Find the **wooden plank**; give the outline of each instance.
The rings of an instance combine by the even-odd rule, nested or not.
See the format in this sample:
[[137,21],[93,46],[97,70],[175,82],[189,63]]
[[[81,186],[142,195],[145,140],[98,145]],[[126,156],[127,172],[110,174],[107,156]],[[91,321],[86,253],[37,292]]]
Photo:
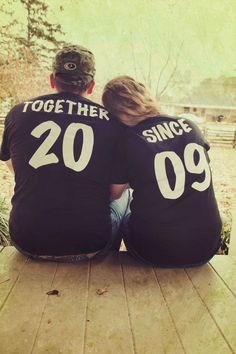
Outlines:
[[[8,354],[17,353],[22,353],[26,354],[31,353],[37,331],[39,327],[47,298],[46,294],[51,288],[52,283],[57,265],[56,263],[48,263],[28,261],[20,273],[12,291],[1,309],[0,318],[0,353]],[[11,266],[8,261],[7,267]]]
[[[231,351],[220,332],[216,324],[192,284],[184,269],[155,269],[158,280],[172,317],[175,323],[178,333],[181,338],[186,353],[195,354],[204,354],[215,353],[213,354],[231,353]],[[205,272],[203,270],[211,267],[207,265],[199,268],[198,272]],[[206,281],[209,281],[209,277],[206,277]]]
[[9,246],[4,248],[0,254],[0,311],[3,306],[7,298],[11,292],[18,278],[20,273],[25,265],[27,258],[20,254],[14,247]]
[[215,145],[218,145],[216,144],[228,147],[232,147],[231,148],[233,147],[233,140],[225,141],[227,140],[222,140],[216,141],[218,140],[214,140],[211,142]]
[[205,131],[205,136],[206,136],[208,141],[213,145],[217,146],[234,147],[235,145],[235,132],[234,130],[220,129],[214,128],[210,128],[208,127]]
[[211,145],[216,146],[221,146],[229,148],[232,148],[233,146],[233,145],[232,141],[228,142],[222,141],[209,140],[208,138],[208,141]]
[[233,142],[233,138],[229,137],[224,137],[212,136],[208,136],[207,139],[211,141],[215,141],[218,142],[216,141],[220,142],[231,143]]
[[90,266],[89,262],[82,262],[79,264],[59,264],[55,277],[51,287],[59,291],[59,296],[48,296],[41,323],[35,342],[32,353],[38,354],[51,353],[63,353],[67,354],[74,353],[78,354],[83,353],[86,318],[87,299],[88,293],[88,278]]
[[229,142],[233,142],[233,137],[229,137],[217,136],[208,136],[207,139],[214,141],[220,141]]
[[226,129],[220,128],[222,129],[212,128],[208,128],[210,127],[206,128],[208,133],[212,133],[225,134],[229,134],[233,135],[235,131],[233,128],[233,130],[231,129]]
[[139,264],[124,252],[124,253],[120,255],[124,276],[124,281],[127,297],[127,299],[135,345],[135,353],[140,354],[146,353],[150,354],[175,353],[185,353],[182,345],[162,294],[153,269],[152,267]]
[[[119,354],[130,354],[134,353],[134,349],[131,330],[129,320],[127,309],[127,305],[123,282],[121,267],[119,262],[118,253],[113,252],[103,260],[95,260],[91,262],[91,270],[89,286],[87,317],[87,324],[85,340],[85,353],[108,354],[114,353]],[[108,290],[101,295],[96,294],[98,289]]]
[[[195,288],[205,305],[208,309],[216,323],[231,349],[235,354],[236,350],[236,298],[228,288],[222,281],[214,270],[211,266],[208,266],[197,269],[192,269],[186,270]],[[220,353],[224,353],[223,349]],[[207,331],[209,335],[209,328]],[[212,352],[216,353],[214,350]]]
[[229,136],[234,137],[234,131],[223,131],[219,130],[221,131],[217,130],[209,130],[207,131],[208,135],[224,136]]
[[231,149],[232,147],[233,149],[232,141],[230,144],[222,142],[209,141],[208,139],[208,143],[209,142],[211,146],[218,147],[222,147]]
[[224,139],[228,140],[226,139],[232,140],[234,139],[234,135],[222,134],[216,134],[210,133],[212,134],[207,134],[207,137],[211,139]]
[[211,261],[210,263],[214,269],[228,287],[236,297],[236,256],[234,257],[229,256],[225,255],[224,256],[220,255],[216,255]]

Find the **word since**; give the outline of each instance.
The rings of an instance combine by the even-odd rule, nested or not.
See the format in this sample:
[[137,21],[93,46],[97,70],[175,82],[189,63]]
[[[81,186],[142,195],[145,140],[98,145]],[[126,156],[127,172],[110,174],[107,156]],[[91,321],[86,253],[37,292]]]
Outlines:
[[158,124],[149,129],[142,132],[142,134],[146,139],[149,143],[156,143],[157,141],[161,141],[169,139],[173,139],[176,135],[181,135],[184,133],[189,133],[192,129],[185,121],[185,119],[179,119],[175,121],[165,122],[161,124]]

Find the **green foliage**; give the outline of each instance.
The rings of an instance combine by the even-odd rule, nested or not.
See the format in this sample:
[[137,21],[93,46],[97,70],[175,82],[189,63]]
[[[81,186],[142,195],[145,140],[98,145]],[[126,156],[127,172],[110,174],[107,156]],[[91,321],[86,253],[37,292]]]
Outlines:
[[50,89],[48,75],[49,77],[49,72],[45,71],[31,51],[25,50],[23,58],[19,59],[14,58],[9,56],[6,63],[0,63],[0,99],[5,99],[6,97],[11,99],[11,105],[16,104],[26,99],[44,94],[46,94]]
[[221,244],[220,253],[223,254],[228,254],[229,249],[230,237],[231,230],[232,224],[232,216],[222,216],[222,223],[221,240]]
[[9,246],[10,244],[9,233],[8,224],[9,214],[9,210],[5,200],[0,198],[0,244],[4,246]]
[[[25,99],[49,92],[48,71],[49,67],[51,68],[52,55],[64,42],[57,39],[64,34],[60,25],[51,23],[47,18],[49,11],[49,6],[42,0],[7,0],[5,4],[0,6],[0,14],[6,23],[0,27],[0,43],[1,47],[0,62],[0,99],[10,98],[13,105]],[[15,5],[18,5],[19,11],[13,11]]]
[[[26,12],[27,24],[26,36],[22,38],[23,37],[18,37],[25,46],[38,54],[43,50],[45,57],[48,52],[52,52],[63,43],[57,39],[57,36],[63,34],[60,24],[53,24],[48,21],[46,15],[49,8],[44,1],[40,0],[20,0]],[[42,51],[40,55],[43,55]]]
[[[0,33],[0,42],[2,46],[2,53],[5,52],[9,56],[13,56],[18,59],[24,58],[25,50],[31,51],[32,54],[38,59],[48,65],[49,59],[52,55],[64,42],[58,39],[60,37],[64,34],[60,25],[51,23],[47,18],[49,11],[49,6],[42,0],[8,0],[4,5],[0,6],[0,15],[8,19],[5,25],[1,26]],[[20,12],[11,10],[16,4],[21,7]]]

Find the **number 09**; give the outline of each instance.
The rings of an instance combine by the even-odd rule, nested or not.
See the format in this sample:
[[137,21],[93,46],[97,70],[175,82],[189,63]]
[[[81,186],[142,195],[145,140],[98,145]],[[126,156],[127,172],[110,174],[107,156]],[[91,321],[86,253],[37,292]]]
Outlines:
[[[154,167],[157,183],[159,187],[160,191],[164,198],[169,199],[177,199],[183,194],[185,186],[186,174],[185,168],[190,173],[199,175],[205,172],[204,180],[200,182],[198,181],[193,182],[191,186],[194,189],[200,192],[206,190],[209,186],[211,182],[211,173],[210,169],[204,150],[202,146],[195,143],[190,143],[185,147],[184,154],[184,164],[178,155],[174,151],[169,151],[157,153],[154,159]],[[169,159],[172,165],[174,171],[175,177],[175,184],[173,189],[171,189],[166,170],[166,159]],[[197,163],[195,163],[194,154],[198,153],[199,158]]]

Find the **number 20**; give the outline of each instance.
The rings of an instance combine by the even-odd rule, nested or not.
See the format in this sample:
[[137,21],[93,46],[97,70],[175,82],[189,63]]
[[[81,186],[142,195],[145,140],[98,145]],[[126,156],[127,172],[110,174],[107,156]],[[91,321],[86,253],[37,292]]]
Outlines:
[[[156,179],[159,187],[160,191],[164,198],[169,199],[177,199],[184,193],[186,175],[184,166],[181,159],[175,152],[171,151],[167,151],[165,152],[157,153],[154,160],[154,167]],[[202,146],[195,143],[190,143],[185,147],[184,154],[184,161],[187,172],[198,174],[205,172],[205,179],[201,182],[196,181],[192,183],[191,187],[198,191],[202,191],[206,190],[209,186],[211,182],[211,173],[208,162],[205,155],[204,149]],[[165,161],[167,159],[169,159],[171,163],[176,177],[174,189],[171,189],[168,179],[166,170]],[[199,161],[195,165],[194,156],[194,152],[198,152],[199,156]]]
[[[64,162],[65,166],[77,172],[79,172],[85,169],[89,162],[92,154],[94,142],[94,136],[93,131],[91,127],[84,124],[78,123],[71,123],[67,128],[64,134],[62,147],[63,157]],[[32,167],[36,169],[40,167],[45,165],[58,163],[59,161],[58,157],[53,153],[48,153],[51,148],[54,144],[58,138],[61,132],[61,129],[59,125],[52,121],[48,121],[40,124],[31,132],[31,135],[37,138],[41,138],[42,134],[49,130],[49,134],[33,155],[29,161],[29,163]],[[74,143],[76,135],[79,130],[81,130],[83,134],[83,143],[81,153],[79,159],[75,162],[74,153]]]

